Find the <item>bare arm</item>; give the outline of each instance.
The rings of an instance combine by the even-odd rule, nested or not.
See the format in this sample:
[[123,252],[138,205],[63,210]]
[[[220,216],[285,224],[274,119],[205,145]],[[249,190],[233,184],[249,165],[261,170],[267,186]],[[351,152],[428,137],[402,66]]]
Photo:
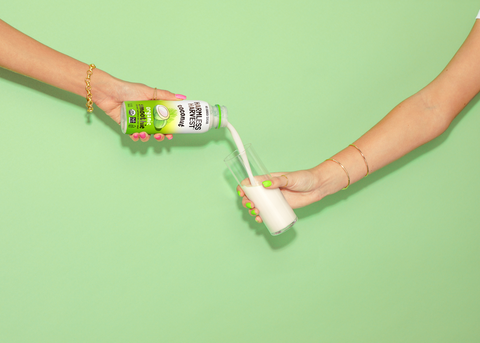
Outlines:
[[[423,89],[398,105],[383,119],[354,143],[366,156],[371,173],[396,160],[411,151],[435,138],[444,132],[455,118],[480,90],[480,20],[477,20],[471,32],[464,43],[450,62],[437,78]],[[339,161],[346,167],[350,174],[352,183],[362,178],[366,172],[366,167],[363,159],[359,152],[353,147],[348,147],[333,157]],[[321,169],[321,165],[316,168]]]
[[[88,65],[42,44],[17,30],[0,19],[0,66],[59,88],[83,97],[86,97],[85,80],[87,75]],[[91,78],[93,102],[115,121],[120,123],[120,107],[122,102],[126,100],[140,100],[151,99],[155,89],[142,84],[126,82],[118,79],[99,69],[95,69]],[[169,100],[185,99],[183,95],[176,95],[168,91],[158,90],[157,94],[160,99]],[[145,141],[149,139],[149,135],[143,134],[132,135],[132,139]],[[156,133],[155,138],[163,141],[164,135]]]
[[[375,171],[398,159],[411,151],[435,138],[444,132],[455,118],[480,90],[480,20],[476,20],[471,32],[456,54],[443,71],[433,81],[420,91],[399,104],[378,123],[354,143],[363,153],[367,159],[370,173]],[[348,180],[345,172],[340,165],[331,161],[326,161],[311,169],[287,173],[272,173],[272,184],[268,188],[281,188],[287,200],[293,208],[303,207],[338,191],[347,186]],[[367,171],[364,159],[356,148],[349,146],[335,155],[333,159],[338,161],[347,169],[351,184],[365,177]],[[239,187],[239,195],[243,197],[243,205],[254,206]],[[286,174],[287,178],[279,177]],[[257,215],[257,221],[262,221]]]
[[[85,84],[84,80],[88,69],[88,65],[52,49],[42,44],[30,37],[20,32],[3,21],[0,20],[0,57],[0,65],[15,72],[28,76],[43,82],[79,95],[85,96]],[[96,74],[101,74],[100,70],[96,70]]]

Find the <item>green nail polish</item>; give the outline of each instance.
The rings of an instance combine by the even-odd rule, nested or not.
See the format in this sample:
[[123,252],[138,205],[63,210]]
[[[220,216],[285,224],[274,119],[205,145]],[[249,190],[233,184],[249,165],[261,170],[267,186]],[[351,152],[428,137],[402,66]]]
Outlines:
[[251,203],[249,202],[250,203],[246,203],[246,207],[250,209],[254,208],[253,207]]
[[257,215],[256,210],[251,210],[251,214],[253,215]]
[[267,181],[263,181],[262,183],[264,187],[270,187],[272,184],[273,183],[269,180],[265,180]]
[[241,197],[242,196],[240,191],[237,191],[238,195]]

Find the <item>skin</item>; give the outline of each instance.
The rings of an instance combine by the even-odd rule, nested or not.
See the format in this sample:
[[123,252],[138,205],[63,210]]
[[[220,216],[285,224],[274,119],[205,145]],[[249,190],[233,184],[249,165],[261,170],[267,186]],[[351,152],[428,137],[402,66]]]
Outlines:
[[[457,53],[439,76],[423,89],[398,105],[383,119],[354,143],[365,154],[371,173],[392,162],[443,133],[452,121],[480,90],[480,25],[478,19],[471,32]],[[0,66],[78,95],[85,97],[85,81],[88,65],[52,49],[27,36],[0,20]],[[272,173],[272,183],[268,188],[280,188],[291,206],[295,208],[306,206],[340,190],[347,185],[347,178],[342,168],[332,161],[326,161],[310,169],[280,173]],[[152,98],[155,89],[142,84],[126,82],[116,78],[99,69],[95,69],[91,78],[93,102],[116,122],[120,124],[120,107],[122,102],[128,100],[143,100]],[[354,147],[347,147],[334,156],[349,172],[351,184],[361,179],[367,173],[364,159]],[[249,213],[255,216],[257,223],[262,221],[255,204],[246,197],[242,189],[238,186],[238,192],[245,207],[249,204]],[[165,100],[184,100],[185,96],[157,89],[157,98]],[[146,142],[151,138],[145,132],[131,135],[132,140]],[[162,141],[165,135],[155,134],[155,139]],[[171,140],[171,135],[165,136]]]
[[[87,64],[79,61],[52,49],[27,36],[1,20],[0,22],[0,66],[10,70],[84,97],[86,96],[85,83],[86,73],[89,68]],[[120,109],[123,101],[130,101],[152,99],[155,89],[139,83],[133,83],[120,80],[97,68],[95,68],[91,77],[92,94],[94,103],[116,122],[120,125]],[[165,90],[156,90],[156,98],[164,100],[182,100],[187,98],[183,95],[175,94]],[[132,140],[146,142],[151,137],[144,132],[136,135],[131,135]],[[172,140],[172,135],[155,134],[154,138],[158,141],[162,141],[165,137]]]
[[[480,20],[476,20],[472,30],[463,44],[444,70],[427,86],[398,105],[378,123],[354,143],[365,155],[371,173],[400,158],[411,151],[435,138],[444,132],[455,118],[480,90]],[[267,188],[280,188],[289,204],[294,208],[306,206],[340,190],[346,186],[348,182],[345,172],[339,165],[331,161],[326,161],[310,169],[284,173],[272,173],[272,185]],[[352,184],[363,178],[367,172],[364,159],[355,147],[349,146],[332,157],[343,165],[349,173]],[[239,186],[237,190],[242,199],[242,204],[257,221],[261,222],[261,214]],[[246,207],[247,202],[251,204],[252,210]]]

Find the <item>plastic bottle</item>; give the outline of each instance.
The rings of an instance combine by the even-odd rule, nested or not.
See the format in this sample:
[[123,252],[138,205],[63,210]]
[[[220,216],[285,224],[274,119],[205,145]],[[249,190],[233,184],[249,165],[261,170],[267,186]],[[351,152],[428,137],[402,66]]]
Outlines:
[[145,132],[149,134],[161,133],[166,134],[193,133],[203,133],[209,130],[227,126],[228,122],[227,110],[225,106],[216,105],[212,105],[204,101],[198,100],[164,101],[165,100],[147,100],[143,101],[124,101],[121,108],[121,128],[123,133],[130,134],[137,132]]

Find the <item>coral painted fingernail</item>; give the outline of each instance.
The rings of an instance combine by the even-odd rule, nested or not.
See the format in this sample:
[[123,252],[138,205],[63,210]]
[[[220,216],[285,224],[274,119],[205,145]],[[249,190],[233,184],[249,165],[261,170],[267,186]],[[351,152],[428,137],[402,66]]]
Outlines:
[[175,97],[178,99],[185,100],[187,97],[185,95],[179,94],[175,94]]
[[154,138],[158,141],[162,141],[164,139],[162,135],[155,135]]
[[263,181],[262,183],[264,187],[270,187],[272,184],[273,183],[269,180],[265,180],[267,181]]
[[254,208],[253,207],[251,203],[249,201],[247,204],[246,202],[246,207],[250,209]]
[[172,140],[173,139],[173,135],[168,134],[167,136],[166,134],[166,138],[169,140]]
[[139,134],[137,133],[135,133],[131,136],[133,136],[133,138],[138,139]]
[[146,133],[145,132],[141,132],[143,133],[140,133],[140,137],[143,139],[147,138],[146,137]]
[[241,191],[238,190],[237,192],[238,196],[242,197],[240,196],[242,196]]

